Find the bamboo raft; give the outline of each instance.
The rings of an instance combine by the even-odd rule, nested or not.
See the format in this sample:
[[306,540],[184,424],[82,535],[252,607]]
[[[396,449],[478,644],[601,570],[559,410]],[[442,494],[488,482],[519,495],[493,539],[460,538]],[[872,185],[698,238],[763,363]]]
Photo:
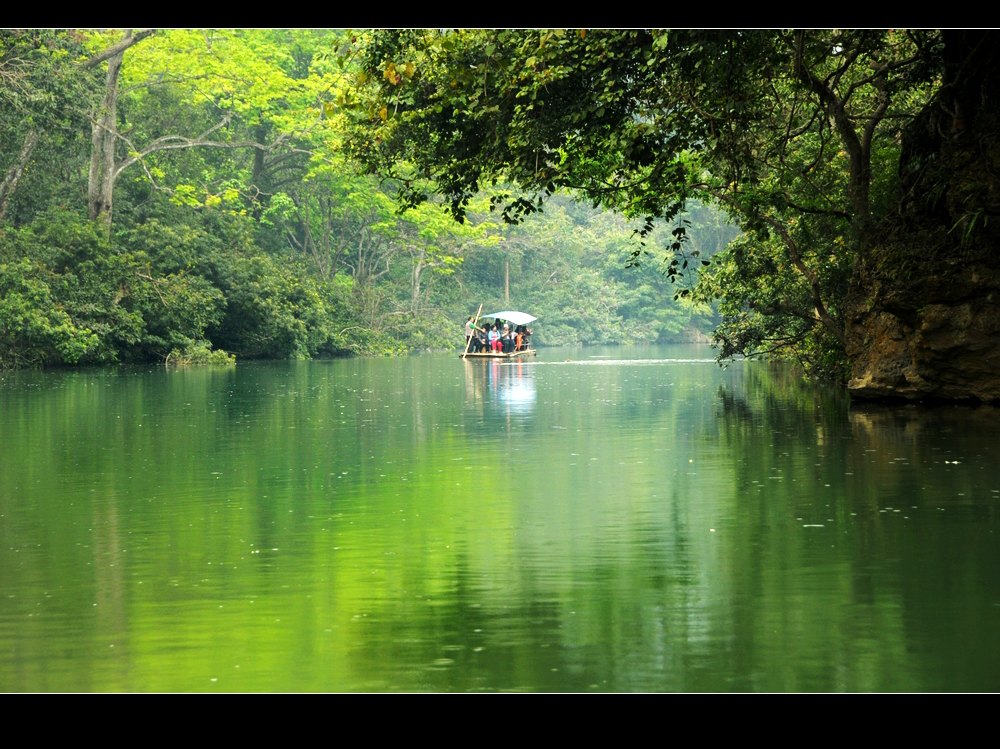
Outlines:
[[[537,352],[528,343],[527,347],[504,353],[491,351],[481,352],[472,352],[468,350],[472,340],[470,337],[467,341],[465,349],[459,358],[466,359],[474,358],[507,360],[520,359],[536,356]],[[510,320],[514,324],[526,324],[536,319],[535,317],[524,313],[513,311],[504,312],[485,316],[492,319]],[[474,327],[478,322],[484,305],[480,304],[473,322]],[[522,322],[517,322],[520,317]]]
[[504,360],[519,359],[538,355],[535,349],[528,348],[507,353],[497,352],[464,352],[458,356],[464,359],[497,359]]

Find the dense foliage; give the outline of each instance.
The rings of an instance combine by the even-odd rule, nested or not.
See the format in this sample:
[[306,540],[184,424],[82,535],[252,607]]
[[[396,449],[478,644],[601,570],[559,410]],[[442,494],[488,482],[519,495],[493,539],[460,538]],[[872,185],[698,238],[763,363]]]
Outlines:
[[[565,191],[528,225],[510,227],[488,208],[502,188],[464,202],[467,223],[457,223],[433,200],[401,213],[394,194],[408,183],[371,177],[346,146],[371,103],[363,63],[378,35],[331,30],[108,30],[0,30],[0,367],[156,361],[178,364],[246,358],[298,358],[450,348],[461,345],[461,322],[479,306],[521,307],[540,317],[535,339],[539,344],[688,340],[710,331],[715,320],[708,304],[676,299],[654,258],[636,271],[626,268],[636,251],[636,222],[574,202]],[[718,211],[694,204],[686,218],[690,245],[710,257],[737,233]],[[669,235],[672,223],[660,223],[654,232]]]
[[[744,230],[692,292],[702,300],[719,300],[723,319],[715,334],[723,356],[760,353],[794,355],[815,372],[844,377],[845,353],[844,300],[857,262],[874,243],[879,224],[895,212],[903,131],[929,104],[941,80],[945,38],[938,30],[814,30],[387,30],[375,34],[364,59],[369,107],[361,126],[377,133],[356,138],[356,154],[370,169],[399,179],[405,201],[417,205],[434,192],[443,196],[456,216],[464,216],[473,194],[499,180],[518,185],[519,191],[495,203],[511,221],[530,215],[559,189],[574,189],[635,219],[673,221],[692,197],[723,208]],[[685,246],[682,226],[666,246],[671,278],[697,259]]]

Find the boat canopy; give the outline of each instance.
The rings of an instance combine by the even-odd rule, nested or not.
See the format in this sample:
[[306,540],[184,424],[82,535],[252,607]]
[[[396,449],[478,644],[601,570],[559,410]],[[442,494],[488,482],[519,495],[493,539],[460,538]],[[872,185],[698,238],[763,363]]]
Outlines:
[[526,313],[517,311],[503,311],[495,313],[483,315],[481,317],[503,320],[518,325],[525,325],[537,319],[536,317]]

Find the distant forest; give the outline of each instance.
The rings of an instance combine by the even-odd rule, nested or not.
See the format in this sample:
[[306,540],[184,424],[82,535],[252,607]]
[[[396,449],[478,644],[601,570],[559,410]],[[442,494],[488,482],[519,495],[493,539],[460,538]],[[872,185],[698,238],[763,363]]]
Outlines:
[[[560,187],[518,224],[503,220],[503,181],[477,194],[459,224],[439,197],[401,211],[400,191],[414,185],[373,169],[358,156],[370,107],[365,59],[372,37],[342,30],[0,30],[0,367],[397,354],[461,348],[463,321],[479,307],[521,309],[539,317],[533,340],[539,345],[706,341],[719,322],[712,299],[677,293],[695,286],[698,270],[740,232],[723,212],[694,200],[683,213],[645,227],[642,219],[577,200],[578,193]],[[678,250],[689,262],[669,267]]]

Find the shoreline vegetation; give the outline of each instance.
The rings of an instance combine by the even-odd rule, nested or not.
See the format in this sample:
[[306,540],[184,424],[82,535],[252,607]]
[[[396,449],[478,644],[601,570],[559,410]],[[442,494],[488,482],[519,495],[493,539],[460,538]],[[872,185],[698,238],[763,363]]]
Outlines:
[[[710,335],[719,319],[711,303],[673,299],[674,286],[663,274],[661,247],[673,240],[668,222],[658,227],[642,267],[630,267],[641,222],[579,202],[569,190],[553,198],[530,223],[509,224],[491,207],[507,188],[501,183],[469,204],[465,223],[456,223],[440,200],[399,212],[400,179],[368,173],[349,144],[366,104],[362,51],[374,40],[370,33],[328,29],[12,29],[0,31],[0,298],[0,370],[159,362],[175,368],[249,360],[401,355],[416,351],[449,350],[462,338],[461,324],[476,304],[531,307],[548,321],[536,339],[539,345],[666,342]],[[739,232],[720,210],[694,202],[686,218],[692,225],[691,249],[711,257]]]
[[231,367],[236,365],[236,357],[224,351],[211,349],[206,343],[190,345],[183,350],[175,349],[168,354],[164,361],[165,367],[179,369],[200,366],[222,366]]
[[969,30],[360,29],[0,29],[0,370],[142,363],[187,367],[247,360],[379,356],[454,349],[474,307],[531,309],[541,321],[538,346],[712,341],[721,360],[760,357],[795,361],[809,377],[841,383],[856,398],[1000,400],[1000,328],[996,202],[991,176],[1000,166],[996,89],[1000,68],[1000,32]]

